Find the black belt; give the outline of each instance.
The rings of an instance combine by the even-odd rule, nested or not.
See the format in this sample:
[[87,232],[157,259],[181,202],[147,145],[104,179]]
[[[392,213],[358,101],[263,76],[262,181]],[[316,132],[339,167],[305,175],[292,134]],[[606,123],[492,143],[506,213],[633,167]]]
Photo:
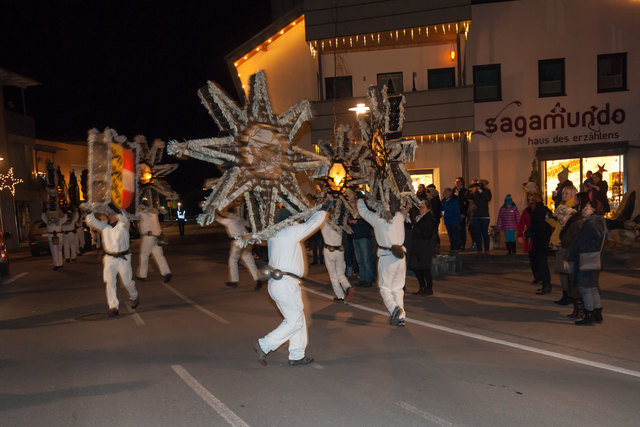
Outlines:
[[327,249],[331,252],[333,252],[336,250],[340,250],[338,251],[344,252],[344,245],[336,246],[329,245],[325,243],[324,246]]
[[125,252],[112,253],[105,250],[104,251],[105,255],[107,255],[116,258],[126,259],[126,255],[128,255],[132,253],[128,250],[124,251]]
[[391,252],[396,258],[400,259],[404,258],[405,254],[404,248],[400,245],[392,245],[390,248],[379,246],[380,249],[387,250]]

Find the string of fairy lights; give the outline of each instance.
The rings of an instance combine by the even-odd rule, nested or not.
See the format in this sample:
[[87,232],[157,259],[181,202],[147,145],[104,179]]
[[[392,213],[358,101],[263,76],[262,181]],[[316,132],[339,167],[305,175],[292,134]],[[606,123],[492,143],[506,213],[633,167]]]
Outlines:
[[19,178],[14,178],[13,167],[11,167],[8,171],[6,175],[0,173],[0,191],[7,189],[10,190],[13,197],[15,196],[15,185],[23,182],[23,180]]

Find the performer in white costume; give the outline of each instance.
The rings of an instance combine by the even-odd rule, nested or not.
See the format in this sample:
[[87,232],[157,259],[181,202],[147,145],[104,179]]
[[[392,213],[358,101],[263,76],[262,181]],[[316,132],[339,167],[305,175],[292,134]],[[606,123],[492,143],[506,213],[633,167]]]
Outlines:
[[48,232],[48,237],[50,252],[52,256],[53,270],[57,270],[63,267],[62,241],[63,241],[62,225],[67,221],[67,215],[63,215],[60,217],[56,215],[56,211],[42,214],[42,221],[46,224]]
[[263,283],[258,278],[258,273],[252,253],[252,245],[248,245],[242,248],[234,243],[234,238],[247,233],[247,223],[241,218],[233,212],[228,212],[216,215],[216,220],[225,227],[227,233],[231,239],[229,259],[228,258],[229,280],[226,285],[232,287],[238,287],[239,277],[238,265],[240,258],[256,283],[254,290],[261,289]]
[[403,246],[405,236],[404,227],[405,217],[398,211],[399,205],[394,207],[395,213],[389,223],[367,207],[364,200],[359,197],[357,206],[360,216],[368,222],[374,229],[376,240],[379,247],[377,251],[378,259],[378,267],[379,289],[385,305],[391,315],[390,324],[398,326],[404,326],[405,314],[403,301],[406,271],[406,261],[404,256],[406,252]]
[[347,278],[345,274],[345,268],[344,247],[342,243],[342,234],[341,230],[335,228],[326,221],[321,230],[324,242],[323,257],[324,255],[324,262],[328,272],[333,290],[336,296],[332,299],[336,302],[341,302],[343,301],[350,302],[354,294],[354,290]]
[[158,216],[158,209],[147,208],[137,212],[137,216],[140,218],[139,231],[141,236],[140,257],[139,267],[138,271],[137,278],[141,280],[147,280],[149,257],[153,256],[163,278],[165,283],[171,281],[172,275],[165,257],[163,253],[163,248],[157,244],[162,232]]
[[102,242],[105,253],[103,260],[103,279],[105,283],[107,300],[109,308],[108,317],[116,317],[119,312],[119,302],[117,296],[117,276],[120,275],[121,280],[131,299],[131,308],[135,309],[139,303],[138,293],[132,277],[131,256],[129,249],[129,226],[130,222],[123,210],[119,214],[111,213],[108,218],[108,222],[100,220],[92,213],[88,214],[86,220],[89,226],[101,232]]
[[[280,279],[270,278],[268,284],[269,294],[276,304],[284,319],[277,328],[264,337],[253,342],[253,346],[259,361],[263,366],[267,364],[266,359],[267,354],[289,341],[289,366],[304,365],[312,363],[313,359],[305,356],[305,351],[308,339],[306,321],[299,283],[305,271],[305,258],[302,247],[301,242],[317,230],[326,218],[326,211],[322,210],[315,213],[304,223],[290,225],[275,233],[268,241],[268,248],[270,265],[276,274],[278,270],[283,273]],[[324,205],[323,209],[331,208]]]
[[76,260],[77,252],[77,243],[76,226],[78,219],[78,211],[74,210],[70,215],[67,215],[67,221],[62,225],[63,239],[62,238],[63,247],[62,245],[64,259],[68,262]]

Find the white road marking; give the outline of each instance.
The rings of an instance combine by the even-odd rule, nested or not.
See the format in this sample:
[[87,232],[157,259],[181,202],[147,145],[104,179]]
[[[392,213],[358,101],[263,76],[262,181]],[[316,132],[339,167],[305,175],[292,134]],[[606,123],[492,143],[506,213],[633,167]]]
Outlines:
[[169,285],[165,283],[162,284],[169,290],[203,313],[212,318],[228,326],[229,322],[220,316],[206,309],[193,301],[180,292]]
[[180,365],[171,365],[172,368],[181,379],[205,401],[210,406],[233,427],[249,427],[247,423],[245,422],[223,403],[212,394],[203,386],[185,369]]
[[[571,356],[566,355],[559,353],[536,348],[486,336],[434,324],[417,320],[406,318],[404,323],[410,323],[478,340],[514,348],[551,357],[600,369],[606,370],[640,378],[640,372],[616,366]],[[357,304],[349,303],[350,306],[385,316],[390,316],[387,312],[371,308]],[[303,287],[305,291],[330,299],[333,298],[324,293]]]
[[132,316],[135,322],[138,326],[143,326],[146,324],[145,323],[141,316],[128,305],[125,305],[126,309]]
[[396,403],[402,408],[437,425],[449,427],[454,425],[453,423],[449,422],[438,417],[432,414],[415,407],[405,402],[400,401]]
[[16,275],[9,279],[5,280],[2,284],[3,285],[11,284],[20,278],[25,276],[26,275],[30,273],[28,272],[24,272]]

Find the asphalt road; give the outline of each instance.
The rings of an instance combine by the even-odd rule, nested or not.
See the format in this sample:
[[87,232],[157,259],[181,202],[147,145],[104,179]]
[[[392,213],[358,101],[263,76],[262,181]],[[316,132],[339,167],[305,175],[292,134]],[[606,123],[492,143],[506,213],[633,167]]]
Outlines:
[[436,280],[434,297],[413,296],[418,284],[409,276],[406,299],[407,327],[391,327],[376,288],[358,288],[352,304],[334,304],[324,266],[311,266],[303,293],[309,330],[308,354],[317,362],[305,367],[288,367],[286,347],[269,355],[267,368],[259,365],[249,342],[271,331],[281,319],[265,288],[255,292],[248,273],[241,269],[241,287],[234,289],[225,287],[228,242],[221,228],[199,229],[191,225],[183,239],[168,229],[170,245],[165,250],[174,278],[164,285],[156,269],[150,272],[150,281],[137,283],[141,304],[135,312],[128,308],[126,292],[120,287],[121,315],[116,319],[107,319],[99,253],[91,251],[55,273],[47,256],[12,260],[10,277],[0,278],[0,425],[5,426],[448,426],[637,426],[640,413],[640,279],[606,272],[602,277],[605,322],[595,327],[575,327],[565,318],[570,309],[551,303],[560,294],[538,297],[522,263],[492,265],[490,261],[477,273]]

